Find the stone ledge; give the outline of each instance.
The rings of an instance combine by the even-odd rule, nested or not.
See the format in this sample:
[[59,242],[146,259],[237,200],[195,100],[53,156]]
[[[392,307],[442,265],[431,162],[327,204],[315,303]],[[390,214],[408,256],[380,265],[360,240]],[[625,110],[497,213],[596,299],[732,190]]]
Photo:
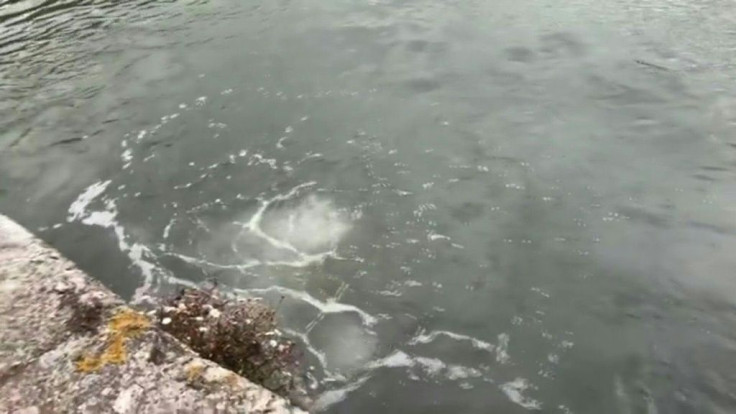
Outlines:
[[229,413],[305,413],[283,398],[212,362],[199,357],[179,341],[147,323],[147,317],[132,310],[116,295],[81,271],[72,263],[7,217],[0,215],[0,392],[0,407],[16,413]]

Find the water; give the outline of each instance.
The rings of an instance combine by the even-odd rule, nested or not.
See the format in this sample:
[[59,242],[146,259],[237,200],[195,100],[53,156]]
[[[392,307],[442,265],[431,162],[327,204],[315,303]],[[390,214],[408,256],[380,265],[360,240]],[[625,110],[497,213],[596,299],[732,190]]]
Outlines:
[[26,225],[117,292],[139,303],[176,284],[199,284],[213,277],[234,292],[280,300],[283,329],[302,343],[319,410],[330,413],[518,413],[728,413],[736,411],[736,254],[736,179],[735,7],[729,1],[504,1],[240,1],[136,2],[25,0],[0,5],[0,210]]

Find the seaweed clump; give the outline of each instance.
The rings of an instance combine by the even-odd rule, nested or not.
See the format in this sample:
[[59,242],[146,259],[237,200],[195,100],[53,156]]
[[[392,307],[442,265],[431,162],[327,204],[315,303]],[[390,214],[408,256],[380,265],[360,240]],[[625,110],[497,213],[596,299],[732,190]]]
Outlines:
[[253,299],[228,298],[221,294],[214,287],[208,290],[192,289],[183,289],[177,295],[165,300],[156,313],[159,327],[186,344],[198,354],[280,395],[294,399],[295,395],[303,394],[299,372],[299,354],[294,342],[282,336],[276,326],[276,311],[259,300]]

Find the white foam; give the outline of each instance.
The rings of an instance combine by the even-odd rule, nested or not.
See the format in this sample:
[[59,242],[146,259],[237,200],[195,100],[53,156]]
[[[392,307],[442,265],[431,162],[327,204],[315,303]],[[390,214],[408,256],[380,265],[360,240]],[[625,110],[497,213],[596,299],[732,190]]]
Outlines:
[[369,378],[368,376],[364,376],[342,387],[324,392],[316,400],[312,408],[316,412],[320,412],[325,410],[331,406],[344,400],[350,392],[354,391],[361,387]]
[[164,255],[175,257],[180,259],[188,263],[206,267],[210,267],[218,269],[223,269],[244,270],[264,264],[261,261],[255,260],[243,263],[229,265],[212,262],[205,259],[194,257],[179,253],[169,252],[163,252]]
[[431,233],[428,235],[428,239],[432,241],[439,240],[451,240],[451,238],[445,235],[435,233]]
[[302,345],[317,358],[321,366],[324,370],[327,377],[335,377],[335,374],[331,373],[327,368],[327,364],[326,355],[322,352],[316,349],[311,343],[307,335],[290,329],[282,328],[282,331],[286,334],[290,336],[299,338],[302,342]]
[[258,154],[253,154],[249,160],[248,165],[257,165],[264,164],[268,165],[271,169],[278,170],[277,160],[274,158],[266,158],[262,156],[264,155]]
[[496,348],[496,361],[503,364],[507,363],[511,360],[508,354],[509,335],[505,333],[498,334],[498,344]]
[[466,367],[458,365],[448,365],[446,376],[448,379],[453,381],[463,379],[480,377],[482,375],[480,371],[474,368]]
[[175,222],[177,220],[174,218],[172,218],[164,229],[163,232],[163,236],[162,234],[163,239],[168,239],[170,232],[171,228]]
[[85,189],[69,207],[67,220],[70,222],[77,221],[89,226],[98,226],[104,228],[111,229],[117,240],[119,250],[127,255],[133,264],[139,268],[143,277],[143,283],[136,291],[135,299],[140,299],[151,287],[153,279],[160,270],[155,263],[155,256],[148,247],[138,243],[129,243],[124,228],[117,220],[118,211],[114,200],[105,200],[103,210],[89,210],[90,204],[102,194],[112,181],[108,180],[104,182],[97,182]]
[[469,341],[474,348],[479,349],[486,350],[490,352],[494,351],[494,345],[485,341],[469,336],[448,331],[440,330],[436,330],[428,333],[422,331],[408,342],[411,345],[430,343],[440,336],[446,336],[459,341]]
[[446,367],[445,363],[440,360],[436,358],[420,357],[415,357],[414,359],[417,364],[418,365],[423,368],[426,373],[431,376],[438,375],[442,369]]
[[131,164],[133,158],[132,151],[132,150],[128,148],[121,154],[121,160],[124,162],[123,169],[127,169]]
[[321,301],[308,294],[307,292],[295,290],[280,286],[272,286],[267,288],[246,289],[241,291],[248,293],[260,294],[268,292],[274,292],[300,300],[314,307],[323,313],[341,313],[348,312],[358,314],[365,326],[372,326],[376,324],[377,318],[369,314],[356,306],[337,302],[333,300]]
[[330,200],[321,199],[313,195],[308,197],[297,206],[293,208],[282,210],[275,210],[267,212],[263,225],[269,229],[269,233],[279,240],[283,240],[300,251],[312,253],[332,249],[347,232],[350,228],[349,222],[338,213]]
[[387,367],[392,368],[405,367],[409,367],[414,366],[415,362],[411,356],[402,351],[399,350],[394,352],[388,356],[376,361],[371,362],[368,366],[370,368]]
[[[346,217],[337,211],[330,200],[322,199],[313,195],[306,198],[296,206],[288,208],[273,207],[276,203],[290,200],[299,196],[302,190],[314,186],[316,182],[307,182],[293,188],[285,194],[279,194],[268,200],[262,200],[258,210],[245,222],[235,222],[243,227],[250,235],[260,238],[273,248],[271,252],[266,252],[260,259],[264,265],[279,266],[304,267],[321,262],[328,256],[336,257],[335,249],[338,242],[351,227]],[[269,260],[265,258],[275,256],[278,250],[292,254],[296,258],[289,260]]]
[[104,192],[107,187],[112,183],[111,179],[103,182],[99,181],[86,188],[69,207],[67,221],[71,222],[79,219],[86,214],[86,210],[89,204],[101,194]]
[[532,287],[531,290],[537,293],[546,298],[550,298],[551,296],[550,294],[537,287]]
[[434,358],[410,355],[400,350],[397,350],[389,355],[381,359],[373,361],[365,366],[367,369],[372,370],[380,368],[419,368],[427,375],[434,378],[440,377],[451,381],[455,381],[464,379],[481,377],[482,373],[477,369],[460,365],[451,364],[447,364],[440,359]]
[[244,228],[246,228],[262,237],[277,247],[285,247],[285,245],[281,242],[272,238],[263,232],[260,228],[260,223],[262,220],[264,214],[270,205],[275,202],[288,200],[296,196],[302,189],[311,187],[317,184],[315,182],[309,182],[298,185],[285,194],[279,194],[268,200],[261,202],[261,205],[257,211],[253,214],[248,222],[244,224]]
[[500,388],[507,396],[511,401],[529,410],[540,410],[542,406],[541,402],[525,396],[522,393],[528,389],[535,388],[529,382],[529,381],[523,378],[516,378],[515,380],[501,385]]
[[283,142],[288,138],[287,136],[283,136],[277,141],[276,146],[277,148],[282,149],[284,148]]

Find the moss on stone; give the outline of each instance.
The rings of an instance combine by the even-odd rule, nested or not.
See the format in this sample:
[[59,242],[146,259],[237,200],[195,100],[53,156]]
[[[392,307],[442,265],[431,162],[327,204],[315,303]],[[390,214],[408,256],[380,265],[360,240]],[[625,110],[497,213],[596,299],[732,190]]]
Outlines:
[[187,381],[190,384],[194,383],[202,374],[205,368],[202,364],[196,363],[192,363],[185,368],[186,371]]
[[85,373],[95,372],[109,364],[122,364],[126,362],[127,358],[127,340],[137,337],[150,327],[150,321],[146,316],[129,308],[125,307],[120,310],[114,315],[110,319],[107,325],[107,342],[105,347],[100,354],[88,353],[82,356],[76,363],[77,371]]

